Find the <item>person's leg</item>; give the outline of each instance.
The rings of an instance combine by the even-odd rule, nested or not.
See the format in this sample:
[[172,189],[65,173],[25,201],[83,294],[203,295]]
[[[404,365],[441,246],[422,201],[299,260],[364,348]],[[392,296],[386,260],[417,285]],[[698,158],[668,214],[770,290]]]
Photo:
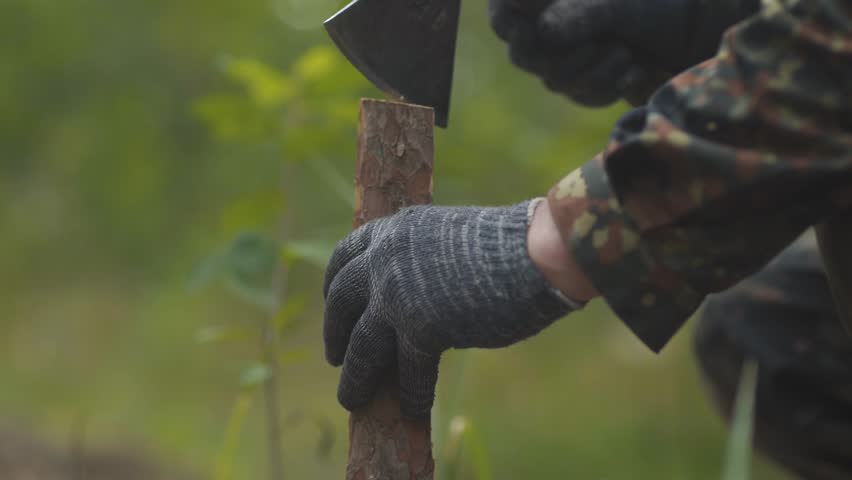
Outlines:
[[802,477],[811,480],[852,480],[852,339],[837,319],[816,243],[812,238],[806,238],[791,246],[763,270],[735,287],[708,300],[701,317],[695,340],[698,362],[709,389],[726,417],[730,417],[744,357],[751,358],[759,363],[759,381],[756,405],[755,442],[758,450]]

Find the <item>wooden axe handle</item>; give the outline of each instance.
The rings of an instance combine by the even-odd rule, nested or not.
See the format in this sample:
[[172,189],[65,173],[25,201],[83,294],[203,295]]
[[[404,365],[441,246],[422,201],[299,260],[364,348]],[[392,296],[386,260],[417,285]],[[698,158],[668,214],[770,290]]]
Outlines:
[[[434,147],[434,109],[402,103],[365,99],[361,101],[358,138],[358,163],[356,177],[356,209],[353,224],[355,228],[373,219],[389,215],[406,206],[431,203]],[[390,374],[370,405],[350,415],[350,445],[346,480],[433,480],[433,469],[430,418],[415,419],[403,418],[400,409],[398,378],[396,374]]]

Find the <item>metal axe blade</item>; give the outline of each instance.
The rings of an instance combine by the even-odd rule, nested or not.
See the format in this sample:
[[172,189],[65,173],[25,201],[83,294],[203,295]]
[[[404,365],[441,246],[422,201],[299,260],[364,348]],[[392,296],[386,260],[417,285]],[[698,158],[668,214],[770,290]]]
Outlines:
[[331,37],[341,51],[357,69],[379,88],[399,100],[435,108],[436,125],[446,128],[448,121],[460,8],[460,0],[355,0],[324,23]]

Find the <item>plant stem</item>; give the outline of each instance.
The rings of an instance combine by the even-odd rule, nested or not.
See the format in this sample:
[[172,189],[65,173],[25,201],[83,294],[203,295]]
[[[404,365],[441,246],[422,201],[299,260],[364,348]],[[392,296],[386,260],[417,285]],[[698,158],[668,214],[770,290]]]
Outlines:
[[[280,362],[281,354],[280,333],[277,326],[276,317],[285,303],[286,295],[288,270],[284,262],[278,260],[272,281],[272,290],[275,294],[275,301],[272,310],[265,320],[262,329],[262,348],[264,361],[269,369],[269,377],[263,387],[265,403],[267,429],[266,433],[268,454],[268,480],[284,480],[282,421],[280,407]],[[276,233],[281,241],[287,240],[288,220],[286,210],[281,215]],[[284,197],[288,191],[287,184],[289,169],[286,163],[281,168],[281,192],[282,198],[281,205],[285,204]]]
[[284,470],[282,458],[283,447],[282,442],[280,402],[280,342],[274,316],[270,316],[264,322],[262,338],[264,359],[269,369],[270,375],[263,387],[265,403],[267,431],[268,465],[269,480],[283,480]]

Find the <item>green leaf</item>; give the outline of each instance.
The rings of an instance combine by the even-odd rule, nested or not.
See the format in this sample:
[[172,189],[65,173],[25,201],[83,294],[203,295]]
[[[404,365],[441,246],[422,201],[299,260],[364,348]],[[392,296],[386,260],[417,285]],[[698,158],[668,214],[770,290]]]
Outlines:
[[271,311],[275,309],[277,305],[277,299],[275,294],[270,287],[258,287],[247,284],[233,278],[230,278],[227,283],[230,290],[232,292],[243,301],[256,307],[267,311]]
[[245,97],[238,95],[223,93],[225,94],[213,94],[198,100],[194,103],[192,108],[194,115],[207,125],[218,139],[229,141],[253,142],[263,140],[273,132],[274,126],[270,119],[261,112]]
[[722,478],[724,480],[748,480],[750,476],[750,470],[755,400],[758,381],[758,365],[750,360],[744,364],[734,409],[734,416],[727,448],[724,472]]
[[239,234],[221,254],[212,256],[201,264],[191,278],[190,286],[197,289],[206,286],[216,277],[224,277],[228,288],[241,299],[255,306],[271,311],[277,307],[277,295],[273,287],[274,276],[280,260],[277,243],[267,236],[254,232],[244,232]]
[[283,73],[255,59],[233,59],[226,62],[225,69],[228,76],[242,84],[248,91],[254,103],[262,107],[274,107],[282,105],[295,96],[297,92],[297,88],[294,82]]
[[276,294],[273,290],[273,278],[278,267],[279,257],[276,253],[278,249],[276,243],[271,239],[261,234],[252,232],[246,232],[241,234],[234,240],[224,256],[224,260],[228,277],[228,285],[232,291],[248,302],[265,309],[274,309],[276,304]]
[[281,253],[282,259],[288,263],[299,260],[307,262],[322,269],[326,268],[329,259],[334,250],[334,243],[323,241],[292,241],[286,243]]
[[256,363],[243,370],[240,377],[240,383],[243,387],[248,388],[258,386],[266,382],[271,377],[272,373],[268,365],[261,363]]
[[330,72],[334,69],[337,63],[341,61],[339,55],[333,48],[324,45],[311,48],[296,62],[292,69],[295,74],[302,79],[308,81],[316,79],[326,78]]
[[254,232],[245,232],[238,235],[231,245],[226,255],[227,266],[231,274],[253,281],[266,281],[275,270],[277,258],[275,254],[276,248],[275,242],[265,235]]

